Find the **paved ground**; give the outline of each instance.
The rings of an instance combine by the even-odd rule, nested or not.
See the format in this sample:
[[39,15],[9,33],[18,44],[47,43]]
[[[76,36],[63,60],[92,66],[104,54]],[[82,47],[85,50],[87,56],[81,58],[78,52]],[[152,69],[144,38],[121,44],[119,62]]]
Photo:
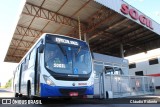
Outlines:
[[[94,99],[96,100],[90,99],[73,99],[69,100],[65,99],[39,99],[37,100],[42,100],[43,103],[43,101],[47,104],[37,105],[4,105],[0,104],[0,107],[160,107],[160,104],[116,104],[116,102],[120,102],[123,100],[119,100],[121,99],[114,101],[113,99],[113,104],[111,104],[112,102],[112,100],[104,100]],[[0,89],[0,97],[6,97],[13,98],[13,93],[9,90],[11,89]],[[148,97],[153,97],[152,100],[160,100],[160,97],[158,95],[154,96],[149,95],[151,96]],[[2,99],[0,99],[0,103],[2,103]],[[21,100],[27,100],[23,98],[22,98]]]
[[6,88],[0,88],[0,98],[3,97],[13,97],[13,91],[12,93],[10,88],[4,89]]

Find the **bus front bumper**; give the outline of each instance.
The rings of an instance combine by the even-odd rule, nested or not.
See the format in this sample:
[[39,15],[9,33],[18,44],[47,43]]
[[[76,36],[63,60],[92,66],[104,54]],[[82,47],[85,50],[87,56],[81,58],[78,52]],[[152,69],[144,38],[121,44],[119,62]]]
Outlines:
[[89,95],[93,95],[93,84],[92,86],[88,86],[74,87],[57,86],[52,86],[45,84],[41,83],[41,87],[40,96],[43,97],[57,97],[70,96],[70,94],[68,93],[74,92],[78,93],[78,96]]

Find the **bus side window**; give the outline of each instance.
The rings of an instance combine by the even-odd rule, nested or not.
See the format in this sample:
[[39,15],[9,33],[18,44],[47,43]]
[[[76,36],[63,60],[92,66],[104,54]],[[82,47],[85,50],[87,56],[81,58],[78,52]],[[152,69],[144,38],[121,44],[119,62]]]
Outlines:
[[27,69],[26,62],[26,57],[22,63],[22,72],[26,70]]
[[25,61],[23,61],[21,65],[22,67],[22,72],[26,70]]
[[30,57],[28,67],[29,68],[33,66],[34,66],[35,62],[36,53],[36,49],[33,49],[30,54]]
[[28,56],[29,58],[30,61],[31,52],[30,52]]
[[29,59],[29,54],[25,59],[24,66],[25,66],[24,70],[28,69]]
[[18,79],[19,75],[18,74],[18,70],[16,70],[14,76],[14,84],[17,84],[18,83]]
[[100,65],[94,64],[95,76],[95,77],[99,78],[98,77],[100,73],[100,71],[101,73],[103,69],[103,65]]
[[17,70],[19,68],[15,68],[17,69],[13,72],[13,86],[14,88],[14,84],[17,82],[15,81],[17,74],[16,76]]

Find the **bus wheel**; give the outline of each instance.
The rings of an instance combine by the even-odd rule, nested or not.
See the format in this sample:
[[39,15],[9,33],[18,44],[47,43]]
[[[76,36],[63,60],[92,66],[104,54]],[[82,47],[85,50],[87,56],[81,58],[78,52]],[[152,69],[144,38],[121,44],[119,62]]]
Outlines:
[[27,87],[27,96],[30,100],[31,98],[31,87],[30,82],[28,82]]
[[23,97],[23,95],[21,94],[19,94],[19,97]]
[[19,97],[18,93],[16,93],[16,84],[15,86],[14,93],[14,97]]

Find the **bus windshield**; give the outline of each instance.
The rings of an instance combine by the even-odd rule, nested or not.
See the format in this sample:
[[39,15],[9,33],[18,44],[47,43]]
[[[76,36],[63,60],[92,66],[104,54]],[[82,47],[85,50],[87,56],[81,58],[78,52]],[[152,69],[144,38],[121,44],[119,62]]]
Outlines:
[[89,74],[91,71],[91,58],[89,49],[85,47],[86,48],[84,48],[80,46],[74,46],[61,44],[55,43],[46,43],[45,48],[45,65],[48,70],[53,72],[57,74],[69,74],[74,75],[85,74]]

